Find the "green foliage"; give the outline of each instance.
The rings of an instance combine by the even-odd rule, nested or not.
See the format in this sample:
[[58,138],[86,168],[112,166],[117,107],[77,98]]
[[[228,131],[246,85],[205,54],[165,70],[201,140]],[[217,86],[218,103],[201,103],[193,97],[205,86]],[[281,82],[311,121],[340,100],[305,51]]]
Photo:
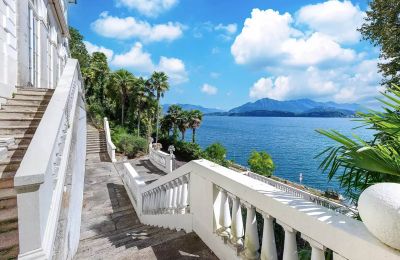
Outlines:
[[83,37],[79,32],[79,31],[72,27],[69,27],[70,37],[69,46],[71,54],[71,57],[78,60],[81,68],[83,70],[89,67],[90,61],[90,56],[83,42]]
[[231,162],[227,160],[226,159],[227,150],[226,149],[222,144],[218,143],[213,143],[205,149],[202,155],[204,159],[206,159],[212,161],[221,165],[227,167],[229,166]]
[[392,84],[400,84],[400,74],[398,73],[400,70],[400,47],[399,43],[400,35],[400,1],[396,0],[372,0],[370,3],[370,9],[366,11],[366,16],[365,21],[361,28],[359,29],[362,34],[364,39],[368,40],[373,44],[380,47],[380,57],[382,62],[378,65],[380,70],[385,78],[382,83],[390,88]]
[[176,148],[175,154],[180,158],[183,160],[188,161],[195,160],[201,158],[202,150],[200,146],[196,143],[185,142],[183,141],[179,141],[175,143],[175,150]]
[[272,176],[275,166],[271,157],[267,152],[261,151],[262,152],[253,151],[250,156],[248,160],[248,163],[250,167],[251,171],[266,176]]
[[201,121],[202,123],[203,114],[201,111],[197,110],[191,110],[189,113],[189,128],[193,129],[192,130],[192,142],[195,143],[196,129],[200,127]]
[[146,152],[147,148],[147,143],[146,139],[137,136],[133,133],[128,133],[127,129],[123,127],[119,126],[115,126],[117,127],[114,127],[111,133],[112,138],[113,142],[116,146],[118,151],[123,153],[129,157],[133,157],[139,153],[142,152]]
[[346,195],[357,201],[360,193],[368,187],[376,183],[383,182],[400,182],[400,88],[394,84],[388,93],[382,93],[385,99],[379,99],[384,107],[383,112],[379,111],[370,110],[366,113],[359,113],[360,118],[355,120],[362,122],[367,127],[375,131],[375,139],[371,141],[365,141],[355,135],[353,139],[347,137],[336,131],[317,130],[317,132],[335,141],[339,145],[329,147],[317,156],[326,155],[325,159],[321,163],[320,168],[324,171],[328,171],[328,175],[329,179],[336,178],[340,180],[341,187],[346,188]]

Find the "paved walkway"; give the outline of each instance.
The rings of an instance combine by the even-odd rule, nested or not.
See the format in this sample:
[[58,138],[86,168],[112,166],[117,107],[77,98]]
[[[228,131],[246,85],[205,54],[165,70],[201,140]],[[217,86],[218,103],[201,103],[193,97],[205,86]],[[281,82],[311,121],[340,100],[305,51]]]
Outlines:
[[[131,204],[117,171],[121,164],[114,165],[106,160],[107,156],[96,154],[88,154],[87,157],[81,228],[81,236],[78,251],[74,259],[195,259],[217,259],[196,234],[192,233],[187,234],[183,231],[170,230],[141,224]],[[159,173],[145,158],[133,161],[134,166],[142,176],[147,178],[148,183],[160,177]]]

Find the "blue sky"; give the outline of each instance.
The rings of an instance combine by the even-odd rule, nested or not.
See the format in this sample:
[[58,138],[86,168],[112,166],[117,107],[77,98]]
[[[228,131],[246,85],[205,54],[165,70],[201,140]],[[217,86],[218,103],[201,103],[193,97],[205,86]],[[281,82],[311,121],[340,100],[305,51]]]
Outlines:
[[148,76],[154,70],[165,70],[170,77],[171,89],[164,98],[163,103],[187,103],[225,109],[229,109],[247,102],[266,97],[282,100],[309,98],[320,101],[355,102],[368,106],[374,104],[374,98],[380,89],[379,84],[381,77],[377,72],[378,50],[366,42],[360,40],[361,36],[356,30],[362,23],[368,1],[345,1],[333,0],[327,1],[273,0],[217,0],[100,0],[94,1],[82,0],[70,7],[69,22],[83,34],[89,51],[103,51],[108,55],[111,69],[126,68],[138,76]]

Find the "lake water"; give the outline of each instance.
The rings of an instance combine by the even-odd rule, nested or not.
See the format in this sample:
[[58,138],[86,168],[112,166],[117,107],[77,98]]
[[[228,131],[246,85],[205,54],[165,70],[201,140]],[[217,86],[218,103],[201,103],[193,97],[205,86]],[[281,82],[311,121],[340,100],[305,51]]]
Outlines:
[[[275,175],[295,182],[299,182],[299,173],[303,174],[303,184],[315,188],[323,190],[332,189],[339,191],[338,186],[338,182],[333,180],[328,183],[327,175],[319,170],[318,167],[323,157],[315,159],[313,158],[326,148],[335,143],[329,139],[315,132],[315,129],[334,129],[348,136],[354,133],[363,138],[371,139],[372,131],[363,128],[353,129],[361,123],[355,122],[348,118],[296,118],[256,117],[235,117],[213,116],[205,116],[201,126],[196,133],[196,140],[203,149],[214,142],[221,142],[227,149],[227,159],[231,159],[240,164],[247,166],[247,161],[250,154],[253,150],[262,151],[266,151],[271,155],[276,166]],[[187,139],[191,141],[191,135],[188,131]]]

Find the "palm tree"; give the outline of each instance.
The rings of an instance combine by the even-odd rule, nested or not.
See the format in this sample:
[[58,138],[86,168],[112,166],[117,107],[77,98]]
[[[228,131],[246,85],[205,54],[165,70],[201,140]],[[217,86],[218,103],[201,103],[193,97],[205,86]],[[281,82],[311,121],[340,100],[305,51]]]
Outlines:
[[146,80],[145,80],[141,77],[136,81],[135,88],[135,100],[137,112],[137,130],[138,138],[140,135],[140,131],[141,113],[142,109],[144,109],[148,99],[149,98],[146,92]]
[[387,89],[388,93],[381,93],[387,100],[379,99],[384,105],[384,111],[376,111],[370,110],[366,113],[359,113],[360,118],[355,120],[362,122],[364,126],[367,126],[375,132],[375,138],[371,141],[365,141],[356,136],[352,139],[345,136],[336,131],[316,130],[321,134],[337,142],[340,145],[330,147],[317,156],[327,154],[320,166],[323,171],[329,170],[328,176],[330,180],[335,177],[340,180],[341,187],[346,188],[347,195],[357,201],[360,193],[368,187],[376,183],[383,182],[400,182],[400,118],[399,114],[400,108],[400,88],[394,84],[392,89]]
[[192,130],[192,142],[195,143],[195,139],[196,129],[199,128],[202,121],[203,114],[201,111],[197,110],[193,110],[189,112],[189,126]]
[[155,92],[155,94],[157,102],[157,110],[156,114],[157,118],[156,129],[156,143],[158,142],[158,138],[159,118],[159,101],[161,97],[163,97],[165,92],[169,89],[168,76],[163,72],[158,72],[154,71],[147,83],[148,87]]
[[162,133],[167,134],[167,137],[169,137],[170,130],[172,129],[172,122],[171,118],[169,114],[167,114],[161,119],[160,124],[160,128],[162,132]]
[[124,119],[125,107],[127,100],[128,100],[131,93],[133,87],[135,83],[136,79],[133,74],[128,71],[124,69],[121,69],[114,72],[113,71],[112,78],[112,83],[118,90],[120,95],[121,103],[121,124],[124,125]]
[[171,121],[172,126],[173,130],[173,134],[174,140],[175,140],[178,134],[177,131],[178,124],[183,111],[182,107],[181,107],[177,105],[171,105],[168,109],[167,114],[168,114]]
[[185,138],[185,133],[189,126],[190,120],[189,122],[190,117],[190,113],[187,111],[182,111],[178,119],[178,120],[177,124],[179,129],[181,133],[181,140],[183,141]]

